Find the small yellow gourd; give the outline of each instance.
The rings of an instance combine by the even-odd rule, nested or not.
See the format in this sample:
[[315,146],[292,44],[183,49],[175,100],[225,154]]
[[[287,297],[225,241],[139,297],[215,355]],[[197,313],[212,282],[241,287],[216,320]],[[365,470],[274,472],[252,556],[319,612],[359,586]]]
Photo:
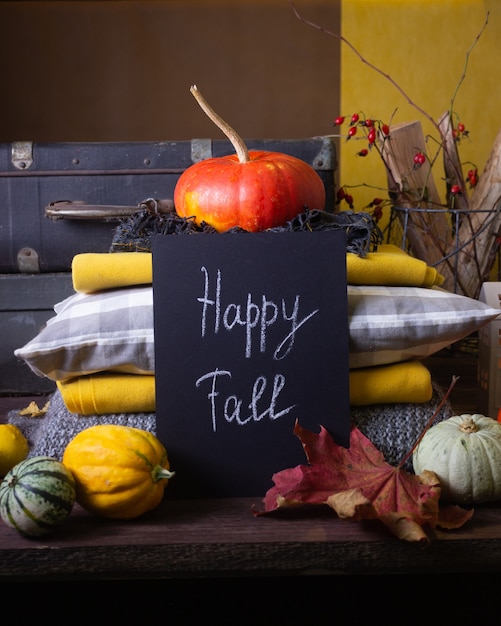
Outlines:
[[175,474],[171,472],[165,446],[149,431],[126,426],[109,424],[92,426],[78,433],[67,445],[61,462],[72,472],[76,482],[76,500],[84,509],[104,517],[119,519],[129,519],[137,517],[154,508],[161,502],[169,479]]
[[413,453],[413,466],[415,473],[419,475],[425,470],[433,471],[439,479],[442,491],[441,496],[446,501],[461,505],[471,505],[501,499],[501,424],[492,418],[479,414],[464,414],[454,416],[436,424],[427,431]]

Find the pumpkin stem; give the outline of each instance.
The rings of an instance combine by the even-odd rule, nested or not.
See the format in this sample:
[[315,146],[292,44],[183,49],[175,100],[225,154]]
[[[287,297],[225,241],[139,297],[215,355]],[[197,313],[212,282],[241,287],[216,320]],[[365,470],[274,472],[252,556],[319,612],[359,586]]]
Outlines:
[[441,401],[433,414],[429,420],[426,424],[418,438],[412,447],[400,462],[397,468],[401,469],[405,463],[415,450],[427,431],[431,426],[448,398],[459,377],[453,375],[451,383],[447,391],[444,395]]
[[202,95],[195,84],[189,89],[202,109],[215,125],[225,134],[232,144],[237,154],[240,163],[245,163],[250,160],[248,150],[243,140],[237,132],[215,112]]
[[460,430],[466,433],[473,433],[478,431],[479,430],[475,422],[470,415],[461,422],[460,426]]
[[156,465],[153,469],[151,473],[152,478],[154,483],[155,483],[162,479],[171,479],[176,473],[165,468],[160,465]]

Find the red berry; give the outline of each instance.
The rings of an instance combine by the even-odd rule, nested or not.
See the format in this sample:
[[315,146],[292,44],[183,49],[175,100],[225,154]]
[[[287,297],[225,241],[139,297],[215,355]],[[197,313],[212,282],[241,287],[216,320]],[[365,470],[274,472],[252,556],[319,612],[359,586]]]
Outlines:
[[365,149],[360,150],[357,154],[357,156],[364,157],[366,157],[367,156],[369,151],[368,150],[368,149],[363,148]]
[[345,117],[343,116],[339,116],[335,119],[334,123],[335,125],[339,125],[339,126],[343,124],[345,120]]
[[475,169],[471,169],[469,170],[467,175],[470,180],[478,178],[478,170],[476,167]]
[[469,182],[470,188],[474,188],[477,185],[478,181],[478,172],[477,168],[473,169],[470,169],[467,174]]
[[351,194],[346,194],[344,200],[345,198],[345,202],[346,201],[350,208],[353,208],[353,198]]
[[349,139],[355,135],[357,131],[357,127],[355,126],[351,126],[348,131],[348,139]]
[[366,119],[365,122],[365,126],[368,127],[373,127],[374,123],[373,120],[369,119]]
[[368,134],[368,140],[369,144],[374,144],[376,139],[376,130],[373,128],[371,128]]
[[415,167],[419,167],[425,163],[426,161],[426,157],[422,152],[418,152],[414,155],[414,159],[413,159]]
[[341,186],[338,190],[336,195],[338,200],[341,200],[345,198],[346,194],[346,192],[344,188],[342,187]]
[[464,133],[465,129],[465,127],[464,123],[460,122],[459,121],[457,129],[460,133]]
[[358,113],[354,113],[351,117],[351,122],[350,122],[352,125],[357,123],[359,120],[359,115]]
[[374,198],[371,203],[371,206],[375,206],[380,205],[383,201],[383,199],[381,198]]
[[456,195],[462,193],[461,187],[457,184],[453,184],[455,185],[452,185],[450,191],[452,195]]
[[390,132],[390,129],[388,125],[387,124],[383,124],[381,127],[381,129],[382,133],[386,136],[389,136]]

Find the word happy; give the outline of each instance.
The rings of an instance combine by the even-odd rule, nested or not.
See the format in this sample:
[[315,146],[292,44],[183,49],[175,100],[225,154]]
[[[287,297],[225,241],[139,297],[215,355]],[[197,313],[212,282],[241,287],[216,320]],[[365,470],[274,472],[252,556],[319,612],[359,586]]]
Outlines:
[[223,307],[222,302],[222,281],[221,270],[217,271],[216,281],[213,298],[209,298],[210,288],[209,274],[206,268],[202,266],[201,270],[204,274],[205,280],[204,296],[197,299],[202,305],[201,334],[204,338],[209,331],[208,315],[212,312],[212,331],[217,335],[221,329],[229,331],[239,327],[245,332],[245,358],[251,358],[252,352],[252,340],[254,332],[258,333],[259,352],[264,353],[267,348],[267,332],[269,327],[280,321],[290,324],[290,328],[275,348],[273,352],[273,360],[279,360],[285,358],[292,350],[298,330],[317,313],[318,308],[301,319],[299,315],[300,296],[296,295],[292,308],[288,314],[287,304],[283,298],[279,305],[262,295],[259,303],[253,302],[252,294],[248,293],[245,304],[230,303]]

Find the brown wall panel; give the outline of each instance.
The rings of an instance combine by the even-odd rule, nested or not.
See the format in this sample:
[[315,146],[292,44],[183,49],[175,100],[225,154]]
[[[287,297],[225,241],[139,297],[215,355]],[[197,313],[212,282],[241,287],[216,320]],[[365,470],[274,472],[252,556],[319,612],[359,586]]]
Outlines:
[[[308,26],[296,18],[287,0],[165,1],[29,2],[0,2],[0,142],[27,139],[35,141],[127,141],[180,140],[195,137],[221,137],[220,131],[209,122],[189,92],[190,84],[196,84],[215,109],[245,137],[293,138],[332,133],[330,122],[339,111],[339,41]],[[306,17],[336,32],[340,30],[340,0],[298,0],[297,5]]]

